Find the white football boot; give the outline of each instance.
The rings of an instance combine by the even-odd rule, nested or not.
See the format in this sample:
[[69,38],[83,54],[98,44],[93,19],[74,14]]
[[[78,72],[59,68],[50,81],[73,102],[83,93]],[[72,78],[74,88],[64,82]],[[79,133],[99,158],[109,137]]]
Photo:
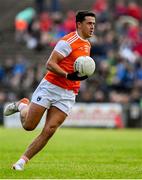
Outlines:
[[29,104],[29,99],[25,98],[21,99],[20,101],[11,103],[6,106],[4,110],[4,116],[8,116],[13,114],[17,112],[19,112],[18,107],[20,103]]
[[5,107],[4,112],[4,116],[8,116],[13,114],[17,112],[18,112],[18,107],[16,102],[14,102],[9,104]]
[[16,162],[18,163],[15,163],[12,167],[13,170],[22,171],[24,170],[24,164],[20,163]]

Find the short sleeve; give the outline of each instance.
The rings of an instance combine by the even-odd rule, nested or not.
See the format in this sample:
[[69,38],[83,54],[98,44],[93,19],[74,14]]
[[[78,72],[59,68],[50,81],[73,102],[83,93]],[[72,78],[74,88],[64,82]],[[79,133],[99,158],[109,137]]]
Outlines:
[[63,55],[65,57],[67,57],[72,51],[72,49],[70,45],[67,41],[63,40],[60,40],[56,45],[54,49],[56,51]]

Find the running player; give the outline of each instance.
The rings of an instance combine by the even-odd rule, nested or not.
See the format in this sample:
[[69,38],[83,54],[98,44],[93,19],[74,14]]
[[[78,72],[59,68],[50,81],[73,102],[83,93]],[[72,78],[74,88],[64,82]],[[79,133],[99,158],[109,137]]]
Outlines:
[[18,170],[23,170],[26,163],[45,146],[51,137],[57,129],[64,121],[68,115],[72,107],[75,102],[75,97],[79,90],[80,86],[80,81],[86,79],[88,76],[79,77],[78,72],[74,72],[73,65],[75,60],[80,56],[90,56],[90,44],[87,39],[91,37],[94,33],[95,23],[96,18],[94,13],[89,11],[79,11],[76,15],[76,31],[69,34],[65,36],[57,43],[48,60],[47,59],[46,67],[48,71],[47,73],[35,91],[32,96],[31,103],[26,97],[17,102],[12,103],[7,106],[4,111],[4,115],[8,116],[17,112],[20,112],[21,122],[24,129],[30,131],[35,129],[39,123],[45,111],[47,110],[47,113],[44,127],[38,137],[37,136],[20,158],[13,166],[13,169]]

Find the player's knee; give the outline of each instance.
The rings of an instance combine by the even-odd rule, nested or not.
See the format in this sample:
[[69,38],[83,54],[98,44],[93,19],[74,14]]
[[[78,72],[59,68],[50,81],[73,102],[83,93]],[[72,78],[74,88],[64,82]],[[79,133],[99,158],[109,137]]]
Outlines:
[[23,124],[23,128],[27,131],[31,131],[35,129],[37,127],[32,125],[33,124],[25,124],[27,123]]
[[57,128],[57,126],[55,125],[50,125],[46,128],[45,133],[47,134],[47,138],[50,138],[55,132]]

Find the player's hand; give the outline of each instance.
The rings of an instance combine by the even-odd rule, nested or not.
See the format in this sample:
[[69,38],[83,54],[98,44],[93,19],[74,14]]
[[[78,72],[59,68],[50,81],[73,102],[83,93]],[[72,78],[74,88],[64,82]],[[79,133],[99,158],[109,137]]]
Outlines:
[[67,74],[67,77],[66,78],[72,81],[81,81],[87,79],[89,77],[87,75],[83,76],[79,76],[79,73],[77,71],[72,73]]

